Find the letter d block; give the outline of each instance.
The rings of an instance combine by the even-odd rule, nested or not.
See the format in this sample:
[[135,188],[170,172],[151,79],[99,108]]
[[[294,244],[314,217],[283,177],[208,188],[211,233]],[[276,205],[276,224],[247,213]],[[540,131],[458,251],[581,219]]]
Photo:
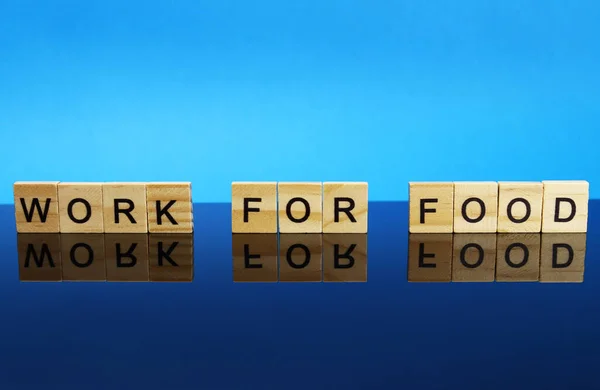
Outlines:
[[103,206],[104,228],[104,233],[148,233],[146,193],[146,185],[143,183],[103,183]]
[[146,196],[148,216],[148,229],[149,233],[193,233],[193,218],[191,188],[191,183],[187,182],[171,183],[146,183]]
[[232,233],[277,233],[278,228],[277,223],[277,182],[234,182],[232,185]]
[[589,183],[586,181],[543,181],[544,190],[542,218],[542,233],[587,233],[589,191]]
[[60,229],[61,233],[103,233],[102,183],[58,183],[58,197],[60,221]]
[[367,233],[368,229],[368,183],[364,182],[327,182],[323,184],[323,233]]
[[409,229],[410,233],[453,233],[454,184],[441,182],[437,183],[417,182],[411,182],[409,185]]
[[58,181],[54,182],[16,182],[14,185],[14,198],[16,223],[17,233],[59,233],[58,185]]

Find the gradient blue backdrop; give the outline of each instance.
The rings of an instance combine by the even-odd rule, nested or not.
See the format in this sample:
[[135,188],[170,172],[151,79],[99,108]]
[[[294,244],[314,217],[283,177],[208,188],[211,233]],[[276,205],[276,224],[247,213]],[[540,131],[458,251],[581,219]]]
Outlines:
[[507,180],[588,179],[591,184],[591,195],[598,197],[599,161],[596,143],[600,124],[600,2],[592,0],[404,1],[128,1],[52,1],[0,0],[0,202],[12,203],[12,182],[19,180],[104,181],[192,180],[194,201],[229,201],[232,180],[369,180],[371,200],[406,200],[408,180]]

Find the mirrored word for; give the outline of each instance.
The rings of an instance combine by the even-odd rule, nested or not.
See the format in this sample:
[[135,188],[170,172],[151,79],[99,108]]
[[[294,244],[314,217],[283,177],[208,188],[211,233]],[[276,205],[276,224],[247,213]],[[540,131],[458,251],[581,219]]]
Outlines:
[[233,282],[367,282],[367,234],[285,234],[232,234],[233,269]]
[[583,282],[586,248],[586,233],[500,234],[413,234],[409,235],[408,272],[408,282],[530,282],[579,283]]
[[17,234],[19,270],[20,281],[97,281],[120,282],[191,282],[193,278],[193,234],[57,234],[53,233],[45,234],[37,233],[33,234]]

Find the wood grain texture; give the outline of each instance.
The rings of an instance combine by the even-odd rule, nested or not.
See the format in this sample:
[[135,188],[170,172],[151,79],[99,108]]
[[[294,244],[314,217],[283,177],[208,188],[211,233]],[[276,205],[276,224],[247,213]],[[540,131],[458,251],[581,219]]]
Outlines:
[[[146,183],[104,183],[102,188],[103,198],[103,220],[105,233],[147,233],[148,229],[146,193]],[[121,212],[116,212],[115,210],[121,210]]]
[[279,235],[279,282],[318,282],[322,281],[322,257],[323,253],[322,238],[322,234],[309,234],[290,233]]
[[277,282],[278,278],[278,234],[232,234],[232,254],[233,260],[232,265],[234,282]]
[[495,278],[496,252],[496,234],[490,233],[467,233],[463,234],[455,234],[453,238],[452,282],[493,282]]
[[58,201],[58,181],[51,182],[15,182],[13,187],[15,211],[16,227],[18,233],[56,233],[60,232]]
[[107,281],[134,282],[149,282],[148,234],[135,233],[129,234],[112,233],[104,235],[106,270],[106,275]]
[[[588,217],[589,183],[586,181],[543,181],[543,190],[542,233],[582,233],[587,232]],[[560,205],[558,216],[559,221],[556,221],[556,209],[557,199],[561,198],[566,199]],[[575,206],[575,212],[572,219],[565,222],[561,222],[562,219],[569,219],[572,209],[569,203],[571,200]]]
[[278,185],[278,225],[280,233],[321,233],[323,216],[322,209],[322,198],[323,192],[322,183],[304,183],[280,182]]
[[543,188],[542,182],[498,182],[498,226],[497,231],[500,233],[537,233],[541,232]]
[[194,228],[193,217],[192,190],[190,182],[153,182],[151,183],[146,183],[146,196],[148,217],[148,233],[178,233],[180,234],[192,233]]
[[367,282],[368,274],[368,249],[367,234],[322,234],[323,248],[323,282]]
[[155,282],[192,282],[194,275],[194,259],[193,234],[174,234],[163,233],[159,234],[148,234],[149,280]]
[[104,232],[103,223],[102,183],[66,183],[62,182],[58,184],[58,201],[60,221],[60,229],[61,233],[100,233]]
[[27,233],[17,234],[17,246],[19,269],[19,280],[24,281],[62,281],[62,268],[60,238],[60,234],[56,233],[39,233],[37,234]]
[[548,233],[541,236],[540,282],[551,283],[583,283],[584,277],[586,250],[586,233]]
[[[368,233],[368,183],[364,182],[324,182],[323,187],[323,233]],[[344,208],[349,210],[346,212],[338,211]],[[336,210],[336,204],[338,204],[338,210]]]
[[421,234],[410,234],[409,239],[408,262],[408,282],[451,282],[452,271],[453,235],[440,233],[425,233]]
[[106,271],[104,241],[104,234],[61,234],[61,246],[63,270],[63,281],[106,281]]
[[534,282],[539,280],[540,252],[540,234],[516,234],[498,234],[497,239],[496,270],[496,282]]
[[[232,233],[277,233],[278,229],[277,218],[277,182],[232,182]],[[247,203],[247,213],[243,212]]]
[[454,182],[454,233],[493,233],[497,232],[498,194],[498,183],[494,182]]
[[409,182],[409,233],[453,233],[454,207],[454,184],[447,182]]

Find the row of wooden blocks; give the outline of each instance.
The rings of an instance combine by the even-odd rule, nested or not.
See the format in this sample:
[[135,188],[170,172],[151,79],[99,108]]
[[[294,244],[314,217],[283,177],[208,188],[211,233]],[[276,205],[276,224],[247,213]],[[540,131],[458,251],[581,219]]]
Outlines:
[[586,233],[548,233],[536,234],[518,233],[484,234],[475,233],[471,234],[409,234],[408,281],[415,282],[566,282],[574,283],[583,282],[586,252]]
[[187,182],[111,183],[72,183],[56,182],[15,182],[14,187],[14,201],[17,232],[23,233],[189,233],[193,231],[191,183]]
[[232,186],[232,233],[368,233],[368,184],[364,182],[233,182]]
[[409,232],[414,233],[520,233],[559,232],[578,233],[587,232],[589,189],[589,184],[585,181],[545,181],[541,182],[459,182],[437,183],[413,182],[409,183]]

